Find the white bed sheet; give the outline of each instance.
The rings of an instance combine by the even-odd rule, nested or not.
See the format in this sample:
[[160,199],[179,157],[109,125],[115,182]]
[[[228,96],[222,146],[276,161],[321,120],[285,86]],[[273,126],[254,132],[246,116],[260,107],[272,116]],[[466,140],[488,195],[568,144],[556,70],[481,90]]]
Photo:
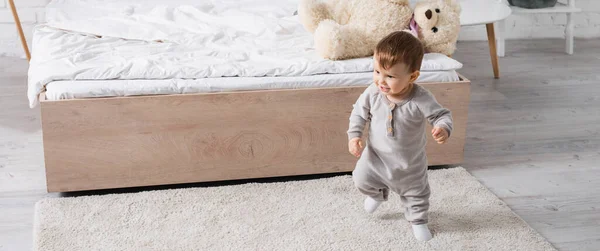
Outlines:
[[[87,90],[93,96],[97,89],[112,92],[130,93],[138,90],[117,86],[126,82],[127,86],[147,84],[152,86],[139,86],[145,92],[160,92],[166,88],[170,92],[181,92],[180,86],[201,90],[202,85],[220,89],[254,89],[272,85],[282,77],[296,79],[318,79],[320,75],[365,73],[369,75],[372,70],[372,57],[337,61],[327,60],[318,56],[314,48],[312,35],[304,29],[293,13],[297,5],[297,0],[272,1],[268,0],[178,0],[174,1],[142,0],[53,0],[47,7],[48,23],[36,26],[34,30],[32,53],[28,76],[28,96],[31,108],[38,104],[38,95],[53,82],[69,84],[81,95]],[[420,71],[444,71],[461,69],[461,63],[444,55],[431,53],[425,57]],[[103,83],[115,86],[114,91],[107,87],[90,88],[76,85],[88,83]],[[244,78],[253,79],[249,82],[242,81],[246,86],[240,87],[239,81]],[[229,82],[234,88],[217,86]],[[293,85],[297,80],[286,83]],[[156,83],[163,83],[156,87]]]
[[[116,97],[146,95],[181,94],[221,92],[278,89],[291,89],[350,86],[366,86],[372,82],[372,73],[367,71],[362,73],[336,74],[325,74],[297,77],[240,77],[218,78],[188,79],[150,80],[104,80],[82,81],[57,81],[47,84],[46,99],[53,100],[106,97]],[[423,71],[416,82],[448,82],[459,81],[459,76],[455,70],[448,71]]]

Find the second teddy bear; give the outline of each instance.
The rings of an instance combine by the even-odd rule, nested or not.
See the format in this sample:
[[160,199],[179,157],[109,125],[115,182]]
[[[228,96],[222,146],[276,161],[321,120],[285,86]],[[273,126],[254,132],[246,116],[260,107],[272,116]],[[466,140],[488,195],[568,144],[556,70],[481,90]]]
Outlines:
[[426,0],[416,4],[414,11],[414,20],[419,26],[418,31],[419,37],[425,48],[425,52],[435,52],[451,56],[454,52],[456,48],[456,43],[460,30],[460,13],[461,9],[459,4],[453,0]]

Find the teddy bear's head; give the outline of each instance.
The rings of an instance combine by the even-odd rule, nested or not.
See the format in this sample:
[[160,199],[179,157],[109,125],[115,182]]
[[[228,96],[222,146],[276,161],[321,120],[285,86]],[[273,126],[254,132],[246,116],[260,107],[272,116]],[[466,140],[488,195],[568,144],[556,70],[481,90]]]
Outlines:
[[[451,44],[453,47],[458,37],[460,30],[460,18],[461,6],[454,0],[424,0],[416,4],[414,10],[414,19],[419,27],[419,35],[421,39],[426,47],[443,44]],[[432,51],[446,54],[450,54],[454,51],[454,47],[447,49],[451,52],[445,51]]]

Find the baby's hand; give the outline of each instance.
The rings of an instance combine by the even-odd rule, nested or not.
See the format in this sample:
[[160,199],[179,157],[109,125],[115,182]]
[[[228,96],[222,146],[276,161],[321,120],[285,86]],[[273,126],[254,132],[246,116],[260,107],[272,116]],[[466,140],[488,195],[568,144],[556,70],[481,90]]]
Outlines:
[[440,127],[436,127],[432,129],[432,135],[434,139],[438,144],[445,144],[448,138],[448,133],[446,129]]
[[349,141],[348,146],[349,148],[349,152],[356,157],[360,157],[364,147],[362,139],[357,137],[358,138],[353,138]]

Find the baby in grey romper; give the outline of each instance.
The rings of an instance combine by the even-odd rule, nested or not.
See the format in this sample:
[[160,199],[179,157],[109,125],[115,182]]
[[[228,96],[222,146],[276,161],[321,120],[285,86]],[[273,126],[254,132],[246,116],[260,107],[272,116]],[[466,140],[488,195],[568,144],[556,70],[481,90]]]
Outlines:
[[[425,127],[428,122],[435,128],[432,133],[438,143],[444,143],[451,133],[453,128],[451,112],[441,106],[427,89],[413,82],[416,77],[403,78],[403,71],[410,63],[397,63],[393,66],[383,67],[379,59],[383,60],[376,53],[374,67],[374,82],[360,96],[356,102],[350,116],[348,134],[350,151],[359,158],[353,173],[353,180],[359,191],[367,196],[365,203],[365,211],[372,213],[380,203],[387,200],[390,190],[398,194],[405,209],[405,217],[413,226],[413,231],[417,239],[425,241],[432,238],[427,226],[430,190],[427,173],[427,159],[425,150],[426,140]],[[364,151],[361,139],[367,122],[369,122],[368,137]],[[410,39],[401,33],[396,35],[395,39]],[[360,141],[359,151],[353,150],[356,141]],[[412,74],[411,70],[406,70],[407,74]]]

